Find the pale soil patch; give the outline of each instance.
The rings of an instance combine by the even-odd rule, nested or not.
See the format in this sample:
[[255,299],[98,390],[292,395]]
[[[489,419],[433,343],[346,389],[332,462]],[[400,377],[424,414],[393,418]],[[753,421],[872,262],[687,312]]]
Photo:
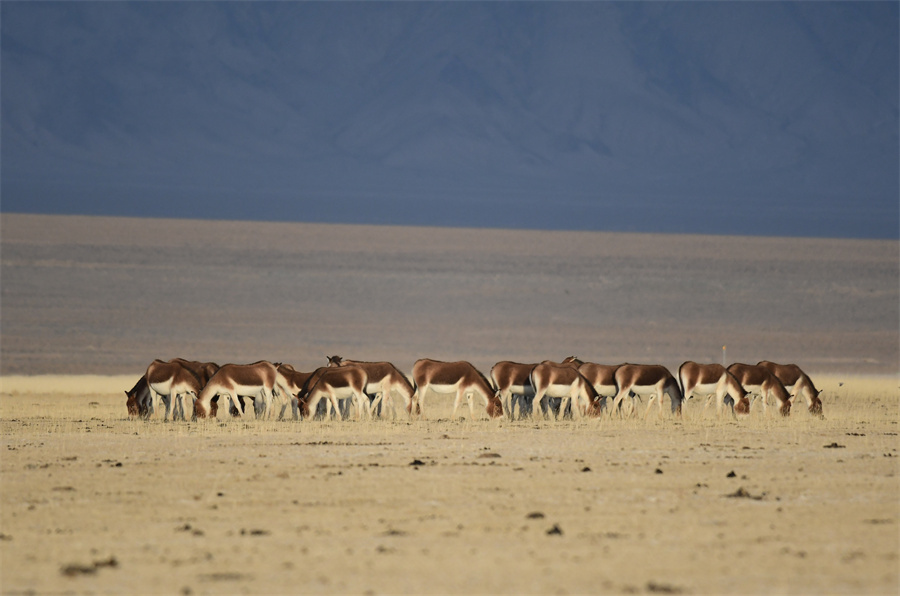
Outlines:
[[800,408],[789,419],[761,418],[759,411],[739,422],[699,416],[703,404],[689,402],[683,419],[549,421],[448,421],[450,401],[431,396],[429,421],[302,422],[248,421],[167,422],[126,420],[123,393],[137,377],[110,389],[107,380],[78,378],[43,392],[32,391],[41,378],[0,382],[0,552],[2,593],[38,592],[215,593],[583,593],[600,591],[674,593],[896,593],[898,582],[898,378],[816,377],[824,393],[825,420],[812,418]]
[[533,362],[574,354],[587,361],[610,364],[628,362],[662,364],[675,371],[683,361],[720,362],[726,344],[728,362],[795,362],[811,374],[842,370],[868,374],[897,373],[900,356],[900,242],[888,241],[489,230],[24,215],[0,213],[0,274],[2,278],[0,374],[121,374],[143,369],[155,358],[241,363],[265,359],[319,367],[332,353],[359,360],[387,360],[408,371],[416,359],[467,360],[486,372],[499,359]]

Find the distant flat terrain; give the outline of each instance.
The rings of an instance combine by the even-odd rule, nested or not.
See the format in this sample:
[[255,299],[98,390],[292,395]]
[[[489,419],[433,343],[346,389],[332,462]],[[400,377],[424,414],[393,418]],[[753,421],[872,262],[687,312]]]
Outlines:
[[364,360],[390,360],[408,372],[417,358],[467,359],[486,372],[497,360],[535,361],[572,355],[595,362],[658,362],[675,369],[683,360],[721,361],[725,345],[727,361],[790,360],[813,372],[897,373],[898,365],[899,243],[887,241],[558,232],[146,219],[2,214],[0,256],[0,374],[138,374],[154,358],[184,357],[226,363],[265,359],[289,362],[304,370],[324,364],[328,353]]

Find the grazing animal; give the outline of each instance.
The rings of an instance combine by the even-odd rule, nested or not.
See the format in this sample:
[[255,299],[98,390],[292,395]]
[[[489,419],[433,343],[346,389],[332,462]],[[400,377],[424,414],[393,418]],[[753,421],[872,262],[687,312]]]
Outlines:
[[298,402],[301,416],[308,418],[315,414],[319,402],[324,399],[331,403],[337,412],[341,412],[339,400],[343,399],[352,398],[357,406],[358,419],[362,419],[364,412],[370,412],[364,404],[368,404],[368,398],[365,392],[368,381],[368,376],[362,368],[354,366],[342,366],[340,367],[321,367],[312,373],[298,396]]
[[701,364],[691,361],[686,361],[679,368],[679,379],[681,383],[682,392],[685,400],[689,399],[695,394],[708,397],[704,410],[711,396],[715,396],[716,400],[717,413],[720,417],[726,401],[726,396],[730,398],[731,414],[748,414],[750,403],[745,390],[735,377],[720,364]]
[[[314,373],[312,372],[304,372],[296,371],[293,366],[286,364],[279,364],[277,368],[278,372],[281,373],[288,383],[288,387],[291,398],[290,399],[293,419],[297,421],[299,412],[298,407],[298,396]],[[288,404],[284,403],[279,416],[279,419],[283,418]]]
[[145,376],[151,397],[161,399],[166,407],[164,419],[167,421],[171,410],[174,421],[180,412],[183,419],[185,410],[184,401],[191,394],[195,399],[200,393],[204,385],[197,373],[193,370],[176,361],[164,362],[157,359],[148,366]]
[[615,372],[622,365],[605,365],[588,362],[586,362],[579,366],[579,371],[591,384],[601,399],[610,398],[614,398],[618,392],[618,388],[615,378]]
[[124,391],[127,397],[126,404],[128,415],[133,417],[137,416],[142,418],[146,418],[150,416],[152,412],[152,398],[145,374],[141,376],[131,390]]
[[762,361],[757,364],[764,367],[776,376],[789,392],[792,405],[795,397],[799,394],[803,396],[807,403],[809,413],[816,415],[822,415],[822,403],[820,398],[821,390],[817,390],[810,377],[796,364],[779,364],[768,361]]
[[561,363],[556,363],[545,361],[535,367],[531,374],[531,383],[535,390],[534,401],[533,413],[535,417],[540,410],[542,416],[546,410],[544,403],[544,398],[561,398],[560,411],[564,411],[566,403],[571,401],[573,412],[577,410],[581,415],[598,415],[605,406],[605,400],[601,402],[599,396],[593,386],[578,370],[579,365],[572,361]]
[[503,408],[497,393],[482,373],[467,361],[444,362],[427,359],[420,359],[414,363],[412,374],[416,389],[415,400],[420,412],[424,416],[424,397],[429,389],[436,393],[456,395],[451,417],[454,418],[463,397],[467,400],[471,416],[474,420],[473,396],[477,395],[484,401],[487,413],[490,418],[503,416]]
[[412,400],[415,390],[407,377],[390,362],[371,362],[346,360],[336,355],[328,357],[328,367],[355,366],[361,368],[366,372],[368,379],[366,390],[367,395],[375,395],[375,399],[371,403],[369,413],[371,417],[380,404],[389,407],[396,420],[396,410],[393,403],[392,392],[396,391],[403,399],[406,412],[411,414]]
[[659,408],[659,415],[662,416],[662,402],[664,393],[669,396],[671,403],[671,411],[676,417],[681,417],[683,394],[677,381],[667,368],[660,365],[645,365],[623,364],[615,370],[615,378],[618,389],[614,403],[614,411],[618,411],[623,399],[631,394],[650,396],[644,418],[648,415],[654,399],[658,400]]
[[[168,362],[177,363],[192,371],[199,378],[201,385],[201,389],[206,385],[211,377],[218,371],[219,367],[216,363],[210,362],[203,362],[181,359],[183,358],[173,358]],[[185,412],[183,400],[172,406],[178,405],[180,409],[178,411],[182,419],[185,419]],[[212,409],[212,415],[215,415],[217,408],[217,403],[214,402]]]
[[525,364],[508,361],[497,362],[491,369],[490,376],[496,389],[503,408],[510,419],[515,419],[516,415],[521,418],[529,408],[529,398],[533,398],[535,393],[531,380],[531,373],[538,364]]
[[[571,404],[571,400],[564,398],[547,396],[546,409],[541,402],[542,413],[546,413],[548,409],[554,411],[554,416],[558,417],[562,407],[564,418],[572,418]],[[567,367],[577,369],[585,363],[575,356],[568,356],[560,362],[545,360],[539,364]]]
[[262,400],[266,408],[259,413],[269,413],[271,404],[277,394],[284,401],[290,400],[289,383],[271,362],[260,361],[255,363],[243,365],[233,364],[226,364],[217,371],[202,390],[194,403],[194,417],[205,418],[211,414],[211,401],[217,396],[224,396],[237,411],[240,416],[245,412],[240,397],[249,397],[255,401]]
[[728,367],[728,371],[733,374],[747,392],[760,397],[763,405],[764,415],[767,411],[767,402],[770,395],[779,405],[779,411],[782,416],[789,416],[791,407],[790,396],[782,382],[764,366],[736,363]]

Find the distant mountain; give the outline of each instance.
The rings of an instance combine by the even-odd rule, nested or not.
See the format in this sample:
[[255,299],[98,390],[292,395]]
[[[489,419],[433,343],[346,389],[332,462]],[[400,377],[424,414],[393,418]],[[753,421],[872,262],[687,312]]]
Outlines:
[[3,210],[224,218],[791,235],[897,237],[900,224],[898,125],[898,5],[894,3],[518,3],[2,3],[2,16],[2,203]]

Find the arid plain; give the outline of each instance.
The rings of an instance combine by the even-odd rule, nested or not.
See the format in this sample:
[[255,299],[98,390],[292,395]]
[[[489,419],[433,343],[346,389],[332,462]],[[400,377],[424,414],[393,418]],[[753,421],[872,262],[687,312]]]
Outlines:
[[[0,219],[0,585],[3,593],[645,593],[897,593],[900,576],[900,488],[898,462],[900,252],[896,241],[877,241],[478,230],[3,215]],[[485,373],[496,360],[534,361],[571,355],[595,362],[654,362],[675,370],[682,361],[721,362],[725,345],[727,361],[785,360],[803,365],[823,391],[824,419],[797,408],[789,418],[765,417],[757,407],[746,420],[718,419],[693,399],[682,417],[558,421],[450,420],[450,401],[430,395],[430,419],[324,422],[223,419],[199,422],[132,421],[125,416],[124,395],[152,358],[182,357],[220,362],[285,361],[307,370],[323,365],[327,354],[392,361],[408,373],[417,357],[469,360]]]

